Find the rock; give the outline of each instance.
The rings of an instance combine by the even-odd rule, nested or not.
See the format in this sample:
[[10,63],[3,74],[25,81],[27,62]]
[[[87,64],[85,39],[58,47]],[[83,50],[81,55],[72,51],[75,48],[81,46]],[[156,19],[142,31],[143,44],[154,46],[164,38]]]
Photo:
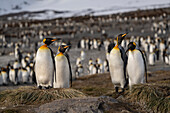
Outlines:
[[39,106],[41,107],[35,108],[35,110],[36,112],[41,113],[82,113],[86,112],[95,113],[103,113],[103,111],[109,109],[110,107],[106,104],[110,103],[108,104],[118,103],[118,101],[117,100],[110,97],[84,97],[86,98],[81,98],[65,99],[55,100],[55,101]]

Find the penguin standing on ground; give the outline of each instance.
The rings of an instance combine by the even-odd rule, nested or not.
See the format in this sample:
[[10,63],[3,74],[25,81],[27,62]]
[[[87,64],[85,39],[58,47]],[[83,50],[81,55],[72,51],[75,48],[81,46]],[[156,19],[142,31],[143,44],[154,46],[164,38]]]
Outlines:
[[96,65],[91,63],[89,66],[88,70],[90,75],[98,73],[97,72],[97,70]]
[[126,61],[127,63],[126,59],[126,55],[124,50],[122,46],[121,48],[121,43],[123,39],[124,39],[127,34],[121,34],[117,36],[117,42],[116,46],[114,46],[110,52],[109,61],[109,66],[111,79],[113,84],[114,84],[115,90],[117,93],[118,91],[118,85],[119,87],[119,84],[122,89],[122,93],[124,90],[124,88],[126,84]]
[[35,70],[37,86],[41,89],[42,87],[47,88],[49,88],[53,86],[53,81],[54,73],[55,65],[54,58],[52,50],[48,47],[51,43],[55,41],[56,39],[49,38],[45,38],[43,41],[44,45],[41,46],[38,50],[36,55],[35,66],[34,68]]
[[149,65],[154,66],[155,64],[156,56],[154,52],[150,53],[149,52],[149,56],[148,60],[149,62],[148,61]]
[[18,81],[17,80],[17,75],[16,71],[13,67],[12,65],[9,72],[9,78],[11,82],[15,85],[17,85]]
[[29,82],[28,77],[29,79],[29,74],[26,68],[22,68],[22,79],[23,83],[28,83]]
[[127,70],[128,75],[129,79],[129,86],[131,90],[132,86],[132,85],[140,83],[144,83],[147,82],[147,71],[145,59],[143,54],[140,49],[138,49],[136,48],[136,44],[135,42],[131,42],[128,44],[128,48],[126,52],[126,53],[128,52]]
[[20,84],[23,82],[22,77],[22,68],[21,66],[18,70],[17,77],[19,85]]
[[69,88],[70,86],[70,79],[71,81],[71,88],[72,86],[72,75],[71,66],[68,54],[65,53],[66,49],[70,46],[65,45],[61,45],[58,49],[59,53],[55,56],[55,62],[56,72],[55,74],[57,75],[54,75],[54,88]]
[[84,51],[82,50],[80,54],[81,58],[81,61],[85,60],[86,55]]
[[1,71],[2,78],[3,80],[3,84],[6,85],[8,84],[7,77],[8,77],[7,70],[6,68],[2,68]]
[[105,59],[103,64],[104,66],[104,72],[108,72],[109,70],[109,64],[107,59]]
[[75,69],[76,78],[80,77],[80,75],[81,77],[84,70],[82,64],[81,63],[77,65],[76,66],[76,71]]
[[0,70],[0,85],[2,85],[3,84],[3,80],[2,75]]

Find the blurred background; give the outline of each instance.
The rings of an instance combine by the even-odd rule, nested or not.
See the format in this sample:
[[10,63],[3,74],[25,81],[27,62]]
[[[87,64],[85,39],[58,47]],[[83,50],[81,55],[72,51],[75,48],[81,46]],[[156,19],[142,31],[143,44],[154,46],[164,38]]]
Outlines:
[[[128,32],[128,35],[122,43],[122,45],[126,51],[129,41],[135,41],[145,55],[147,62],[148,74],[158,71],[170,71],[170,0],[92,0],[0,0],[0,67],[1,71],[0,82],[0,89],[12,86],[33,84],[33,67],[37,49],[43,44],[42,40],[47,37],[56,38],[62,38],[55,42],[50,46],[56,56],[58,45],[65,44],[71,45],[71,48],[67,51],[70,57],[73,76],[74,79],[84,75],[103,73],[109,73],[108,60],[108,46],[112,43],[116,44],[116,36],[119,34]],[[14,71],[17,80],[13,80],[9,75],[10,71]],[[24,80],[18,80],[23,77],[27,78]]]

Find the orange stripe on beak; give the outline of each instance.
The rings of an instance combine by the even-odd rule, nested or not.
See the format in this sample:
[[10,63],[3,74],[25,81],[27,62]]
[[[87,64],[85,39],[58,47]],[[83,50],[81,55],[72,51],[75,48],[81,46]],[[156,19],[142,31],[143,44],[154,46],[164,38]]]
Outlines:
[[128,34],[126,33],[121,36],[123,37],[127,35]]
[[68,48],[70,46],[66,46],[63,48]]
[[52,39],[54,40],[50,40],[52,41],[56,41],[58,39]]

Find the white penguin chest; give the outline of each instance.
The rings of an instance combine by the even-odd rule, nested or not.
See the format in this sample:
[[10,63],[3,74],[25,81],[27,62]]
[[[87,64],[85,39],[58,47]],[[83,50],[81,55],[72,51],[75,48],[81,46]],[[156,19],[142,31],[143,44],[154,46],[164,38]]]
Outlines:
[[135,50],[131,52],[130,50],[129,53],[128,60],[127,69],[129,76],[134,76],[135,77],[144,75],[145,71],[144,73],[145,69],[144,71],[145,65],[144,64],[144,60],[141,53],[139,52],[141,51]]
[[39,70],[44,71],[42,70],[47,71],[48,70],[49,71],[53,69],[53,63],[50,50],[48,49],[44,49],[46,50],[38,50],[36,57],[36,71]]
[[62,56],[56,56],[55,58],[55,62],[57,67],[63,67],[64,68],[68,66],[68,62],[66,57],[64,55]]
[[53,79],[56,79],[56,82],[54,82],[54,88],[68,88],[69,86],[69,79],[70,73],[69,66],[67,58],[63,55],[61,56],[56,56],[55,58],[56,72],[56,78]]
[[111,66],[120,68],[118,67],[121,66],[122,64],[122,67],[124,63],[123,62],[122,57],[121,59],[121,54],[119,50],[112,49],[111,54],[110,52],[109,65]]

